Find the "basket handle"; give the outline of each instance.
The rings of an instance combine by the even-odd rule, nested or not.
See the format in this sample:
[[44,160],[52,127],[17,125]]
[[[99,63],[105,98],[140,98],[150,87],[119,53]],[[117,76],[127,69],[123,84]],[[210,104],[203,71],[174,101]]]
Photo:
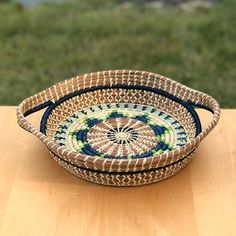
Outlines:
[[18,107],[17,108],[16,112],[17,118],[17,122],[21,128],[33,134],[39,138],[44,144],[48,146],[50,143],[54,143],[51,140],[30,122],[25,118],[29,115],[41,110],[55,103],[56,98],[55,96],[55,92],[53,93],[52,89],[56,90],[55,86],[54,86],[42,91],[22,101]]
[[202,130],[195,139],[193,143],[196,145],[200,143],[202,139],[204,139],[211,131],[216,125],[218,123],[220,116],[220,107],[218,102],[212,97],[202,92],[197,91],[186,87],[187,95],[188,93],[187,99],[184,100],[190,105],[197,108],[201,108],[206,110],[212,113],[212,116],[210,121]]

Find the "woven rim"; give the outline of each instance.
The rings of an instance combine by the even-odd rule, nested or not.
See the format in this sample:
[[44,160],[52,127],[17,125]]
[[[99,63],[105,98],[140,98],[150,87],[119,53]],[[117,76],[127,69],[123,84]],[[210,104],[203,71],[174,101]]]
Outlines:
[[[59,83],[39,93],[24,100],[17,108],[17,119],[18,123],[21,127],[37,136],[51,151],[65,160],[76,165],[95,170],[125,172],[156,168],[175,162],[192,152],[217,124],[220,114],[220,108],[218,102],[213,98],[206,94],[189,88],[161,75],[142,71],[122,70],[111,70],[81,75]],[[186,102],[190,102],[194,105],[198,105],[207,108],[213,112],[213,116],[210,122],[202,132],[192,139],[184,146],[158,156],[152,157],[126,160],[126,159],[111,160],[107,159],[96,158],[79,153],[79,154],[57,144],[33,126],[25,117],[29,114],[46,107],[64,97],[79,90],[100,86],[110,85],[111,86],[115,84],[133,85],[156,88],[159,88]]]
[[[105,104],[99,99],[102,105],[96,106],[88,106],[87,109],[83,109],[74,101],[84,101],[83,97],[77,95],[75,99],[70,99],[60,105],[56,109],[48,108],[45,112],[41,123],[46,124],[41,131],[60,145],[68,148],[77,152],[97,157],[113,159],[123,159],[147,157],[153,155],[159,155],[186,144],[188,139],[196,136],[196,124],[193,119],[190,112],[187,112],[184,108],[180,109],[185,116],[182,118],[181,123],[173,116],[164,112],[163,107],[161,111],[151,106],[145,106],[140,104],[122,103],[113,103]],[[79,109],[83,112],[74,112]],[[135,92],[131,91],[135,96]]]
[[[130,158],[126,154],[131,154],[133,150],[137,151],[134,158],[146,157],[152,155],[158,155],[163,152],[175,149],[175,144],[184,145],[183,136],[183,132],[191,139],[201,132],[201,128],[200,121],[197,114],[192,106],[177,99],[173,96],[163,96],[164,92],[159,90],[155,90],[156,93],[144,90],[137,90],[130,87],[123,89],[111,88],[107,89],[101,88],[92,91],[85,91],[81,90],[63,98],[48,107],[43,116],[41,122],[41,132],[45,134],[50,138],[60,145],[67,146],[71,150],[93,156],[98,156],[105,158],[118,158],[115,154],[126,152],[124,158]],[[132,145],[117,145],[113,142],[108,141],[105,134],[106,141],[103,142],[105,154],[101,156],[101,145],[97,146],[97,151],[94,142],[99,142],[101,131],[94,141],[87,139],[87,133],[92,126],[103,121],[110,120],[111,116],[120,118],[112,121],[113,125],[117,122],[121,123],[121,117],[129,117],[129,122],[142,121],[144,126],[150,129],[148,133],[153,135],[155,131],[155,138],[144,143],[144,136],[135,128],[137,133],[138,143],[132,141]],[[150,150],[141,156],[143,148]],[[152,150],[145,145],[155,144]],[[117,150],[114,152],[109,154],[109,150]],[[109,124],[105,127],[112,127]],[[111,149],[106,149],[109,145]],[[176,139],[181,138],[180,142]],[[163,132],[164,126],[166,130]],[[92,133],[95,135],[96,131]]]

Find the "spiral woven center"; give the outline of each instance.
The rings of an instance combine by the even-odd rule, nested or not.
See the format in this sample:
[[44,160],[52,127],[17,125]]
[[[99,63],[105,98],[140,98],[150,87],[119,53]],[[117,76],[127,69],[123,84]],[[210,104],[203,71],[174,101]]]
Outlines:
[[90,107],[84,110],[74,114],[67,118],[59,127],[55,134],[55,141],[59,144],[79,153],[97,157],[113,159],[140,158],[158,155],[184,145],[187,141],[186,133],[182,125],[174,118],[168,114],[152,107],[133,104],[104,104],[96,106]]
[[100,153],[104,155],[119,157],[121,158],[129,156],[135,156],[140,155],[151,150],[157,143],[157,139],[154,132],[148,125],[141,121],[136,119],[128,118],[122,118],[109,118],[96,124],[88,131],[87,138],[88,142],[93,149]]
[[111,132],[111,136],[113,136],[112,134],[114,134],[114,136],[116,136],[112,139],[110,139],[114,141],[118,140],[116,141],[123,143],[121,142],[125,142],[131,140],[132,140],[132,134],[128,132],[117,132],[116,134],[112,133]]

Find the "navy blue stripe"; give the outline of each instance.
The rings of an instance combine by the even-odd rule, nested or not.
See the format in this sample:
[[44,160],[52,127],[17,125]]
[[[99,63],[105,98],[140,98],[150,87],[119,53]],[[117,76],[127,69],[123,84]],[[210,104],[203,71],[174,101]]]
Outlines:
[[23,114],[25,117],[31,114],[47,107],[53,104],[53,102],[52,101],[48,101],[44,103],[31,109],[27,111]]
[[146,90],[163,96],[175,101],[185,107],[191,114],[194,120],[196,128],[196,137],[200,132],[201,134],[202,127],[201,129],[201,124],[197,113],[192,106],[188,103],[162,90],[155,88],[148,87],[142,86],[127,85],[117,84],[119,85],[105,86],[100,86],[83,89],[67,95],[63,97],[58,100],[53,104],[51,104],[45,112],[42,118],[41,122],[40,131],[45,134],[46,131],[46,127],[47,119],[50,114],[54,108],[63,102],[75,96],[77,96],[87,92],[90,92],[102,89],[108,89],[115,88],[120,89],[118,88],[127,89]]
[[45,134],[46,132],[45,133],[46,129],[46,125],[48,116],[51,114],[52,110],[56,107],[55,104],[57,103],[54,103],[52,104],[47,108],[42,117],[40,124],[40,132]]
[[192,105],[190,106],[195,106],[195,107],[204,109],[214,114],[214,111],[209,107],[199,103],[195,103],[191,101],[188,101],[188,104]]
[[64,159],[60,157],[50,150],[50,152],[54,155],[59,159],[64,162],[73,166],[80,169],[97,173],[105,174],[116,175],[125,175],[134,174],[143,173],[147,172],[154,171],[169,167],[170,166],[174,164],[176,164],[180,162],[191,155],[195,150],[195,149],[186,156],[182,158],[177,161],[167,165],[160,167],[149,169],[136,171],[122,172],[117,172],[113,171],[111,172],[107,171],[103,171],[99,170],[91,169],[79,166],[71,163]]

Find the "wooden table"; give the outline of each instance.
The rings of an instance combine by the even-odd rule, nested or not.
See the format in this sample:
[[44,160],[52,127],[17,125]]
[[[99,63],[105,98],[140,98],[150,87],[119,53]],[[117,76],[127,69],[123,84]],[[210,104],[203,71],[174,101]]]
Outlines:
[[[18,127],[15,116],[15,107],[0,107],[0,148],[1,152],[0,161],[0,236],[23,235],[21,236],[56,235],[103,235],[107,236],[124,235],[144,235],[148,236],[157,235],[179,235],[184,236],[205,235],[209,236],[222,235],[236,235],[236,110],[223,110],[220,122],[216,129],[202,142],[193,161],[177,175],[159,183],[138,187],[109,187],[93,184],[77,178],[64,170],[51,158],[40,141],[36,138]],[[205,122],[209,116],[202,112],[201,116]],[[35,123],[39,119],[39,115],[31,118]]]

